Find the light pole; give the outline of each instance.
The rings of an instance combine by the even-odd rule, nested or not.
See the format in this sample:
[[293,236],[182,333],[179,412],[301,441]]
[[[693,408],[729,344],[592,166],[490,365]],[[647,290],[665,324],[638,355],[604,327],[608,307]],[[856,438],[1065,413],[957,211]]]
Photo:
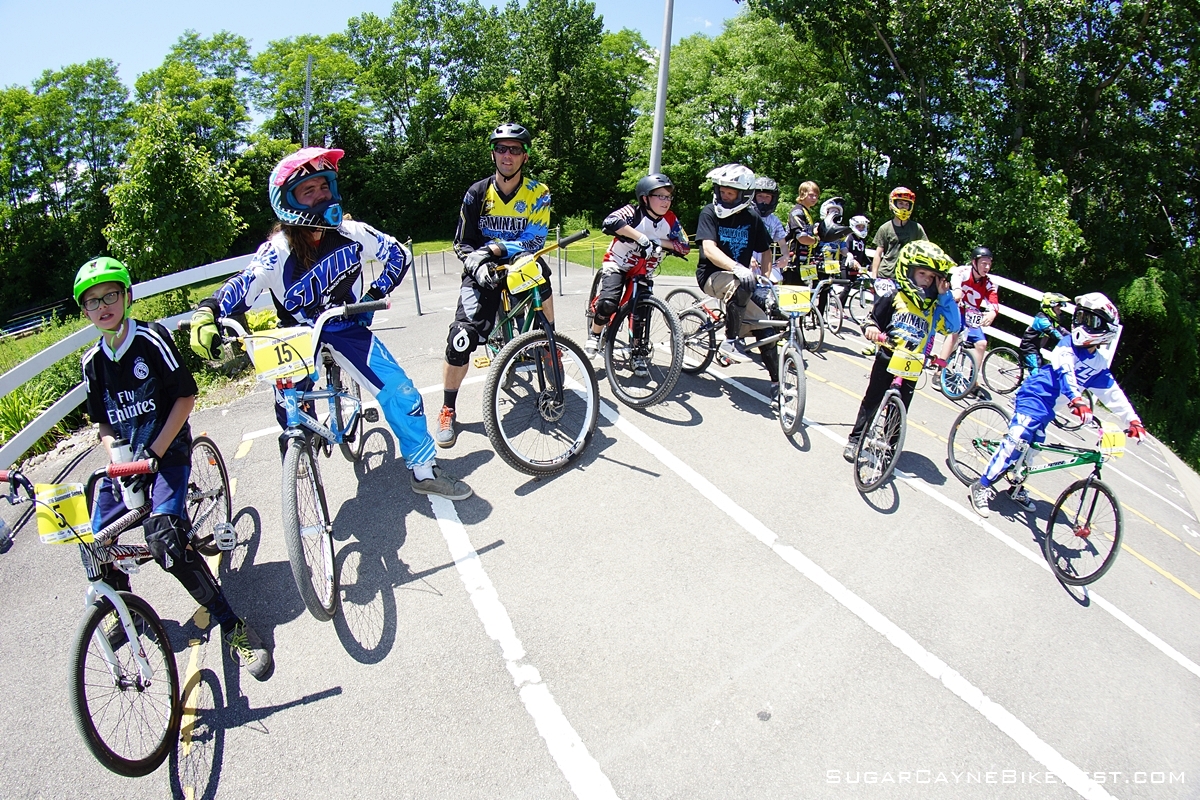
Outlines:
[[649,172],[656,173],[661,171],[665,118],[665,109],[669,68],[669,56],[671,44],[671,36],[673,5],[673,0],[665,0],[665,8],[663,34],[661,48],[653,133]]

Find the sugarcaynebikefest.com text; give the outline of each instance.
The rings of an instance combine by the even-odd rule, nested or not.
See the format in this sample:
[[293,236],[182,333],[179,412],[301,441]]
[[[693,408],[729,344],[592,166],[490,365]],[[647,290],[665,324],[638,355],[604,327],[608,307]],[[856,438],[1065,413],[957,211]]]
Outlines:
[[[969,785],[1051,785],[1066,783],[1054,772],[1005,769],[999,770],[939,770],[935,769],[875,770],[871,771],[831,769],[825,771],[826,784],[912,785],[918,784]],[[1185,783],[1185,772],[1159,771],[1103,771],[1082,773],[1096,784],[1167,784],[1176,785]]]

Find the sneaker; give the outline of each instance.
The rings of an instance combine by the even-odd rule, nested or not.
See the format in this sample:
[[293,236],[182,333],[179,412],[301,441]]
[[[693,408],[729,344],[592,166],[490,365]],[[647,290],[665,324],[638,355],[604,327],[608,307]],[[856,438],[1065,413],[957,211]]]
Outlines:
[[456,410],[444,405],[438,417],[438,428],[435,438],[436,445],[441,448],[452,448],[456,442],[458,434],[456,424]]
[[637,356],[632,359],[632,369],[634,377],[645,378],[649,377],[650,373],[648,367],[648,360],[644,357]]
[[434,466],[434,478],[423,480],[417,480],[415,474],[410,477],[410,484],[413,491],[419,494],[439,496],[451,500],[462,500],[471,497],[474,491],[464,482],[442,471],[440,467]]
[[878,345],[875,343],[870,343],[865,348],[860,351],[862,356],[874,356],[876,353]]
[[990,513],[989,502],[996,492],[990,487],[985,487],[978,481],[971,484],[969,491],[969,496],[973,510],[981,517],[987,518]]
[[589,334],[584,347],[585,354],[590,358],[597,357],[601,349],[601,340],[599,334]]
[[780,404],[780,398],[779,383],[772,383],[770,389],[770,408],[773,410],[778,411]]
[[740,339],[726,339],[720,346],[718,352],[732,361],[744,363],[751,361],[751,356],[744,344]]
[[971,393],[971,395],[981,401],[991,401],[992,397],[989,391],[981,386],[977,386]]
[[1036,505],[1026,488],[1021,483],[1013,486],[1007,494],[1010,500],[1028,512],[1034,512],[1036,509]]
[[850,440],[852,441],[848,441],[842,452],[842,456],[844,460],[850,463],[854,463],[858,444],[856,441]]
[[230,648],[230,652],[256,680],[264,681],[272,674],[274,665],[272,656],[254,630],[244,621],[239,619],[223,636],[224,643]]

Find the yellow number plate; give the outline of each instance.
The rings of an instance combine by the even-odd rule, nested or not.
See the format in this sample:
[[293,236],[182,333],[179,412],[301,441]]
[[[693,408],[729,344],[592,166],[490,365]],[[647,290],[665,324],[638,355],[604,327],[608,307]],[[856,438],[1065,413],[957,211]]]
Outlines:
[[35,493],[38,500],[51,506],[65,518],[66,525],[45,507],[38,505],[36,512],[38,530],[41,540],[48,544],[67,544],[93,541],[93,535],[84,492],[84,484],[74,483],[57,485],[47,484],[35,484]]
[[799,266],[799,274],[802,281],[814,280],[817,276],[817,270],[814,264],[809,263]]
[[924,363],[924,354],[916,353],[897,347],[894,351],[889,361],[888,370],[891,374],[900,376],[910,379],[915,379],[919,377]]
[[517,269],[510,269],[507,274],[507,286],[509,291],[514,294],[526,291],[545,282],[540,265],[536,259],[523,264]]
[[824,272],[829,275],[838,275],[841,271],[840,263],[836,256],[828,257],[824,260]]
[[782,289],[779,292],[779,306],[782,311],[789,312],[808,313],[811,309],[811,291],[807,289],[796,290]]
[[270,382],[286,378],[303,378],[314,372],[312,331],[307,326],[256,332],[250,340],[250,354],[259,380]]
[[1123,457],[1125,452],[1126,438],[1126,434],[1120,430],[1105,430],[1102,435],[1100,446],[1102,452],[1116,458]]

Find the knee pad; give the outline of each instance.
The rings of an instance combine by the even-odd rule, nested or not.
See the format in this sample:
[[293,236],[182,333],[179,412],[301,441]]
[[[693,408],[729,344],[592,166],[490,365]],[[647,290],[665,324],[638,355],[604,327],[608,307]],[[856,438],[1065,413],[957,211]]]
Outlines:
[[447,363],[453,366],[464,366],[468,364],[470,356],[479,343],[479,337],[475,330],[469,326],[456,321],[451,326],[447,338],[446,359]]
[[156,561],[165,569],[169,571],[177,564],[183,564],[189,560],[189,555],[186,549],[189,541],[190,526],[187,521],[174,515],[156,514],[149,517],[143,525],[147,545]]
[[617,302],[609,298],[598,298],[596,302],[595,315],[595,321],[604,325],[616,310],[618,306]]

